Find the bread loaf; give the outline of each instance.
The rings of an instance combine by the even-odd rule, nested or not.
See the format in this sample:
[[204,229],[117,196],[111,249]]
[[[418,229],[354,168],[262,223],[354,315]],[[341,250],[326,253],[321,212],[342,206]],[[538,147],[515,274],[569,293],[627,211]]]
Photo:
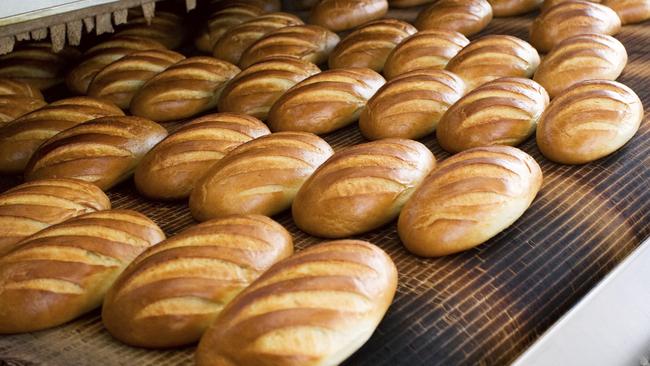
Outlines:
[[617,14],[611,9],[605,6],[595,3],[578,0],[572,0],[570,1],[562,2],[548,9],[535,19],[531,27],[530,35],[531,43],[535,48],[541,52],[548,52],[556,45],[565,39],[576,35],[592,33],[611,35],[618,33],[621,28],[621,22]]
[[338,365],[364,344],[370,337],[392,302],[397,287],[397,271],[390,257],[378,247],[367,242],[352,240],[340,240],[312,246],[274,265],[227,305],[202,338],[196,353],[196,365],[201,366],[221,365],[238,366],[293,366]]
[[246,68],[251,65],[275,56],[292,56],[316,64],[320,64],[326,61],[329,54],[340,40],[336,34],[318,26],[312,25],[300,25],[281,28],[270,33],[257,41],[244,51],[240,60],[239,67]]
[[0,78],[0,127],[1,127],[19,117],[44,106],[47,104],[43,99],[42,95],[38,88],[26,82],[14,79],[4,78]]
[[310,77],[297,84],[280,97],[271,108],[267,122],[273,131],[301,131],[322,134],[328,133],[350,124],[357,120],[366,103],[385,82],[382,76],[369,69],[363,68],[345,68],[325,71]]
[[166,138],[147,153],[136,169],[134,177],[136,186],[139,192],[148,197],[156,199],[178,199],[188,197],[195,184],[204,173],[230,151],[244,143],[264,135],[270,134],[269,129],[260,121],[253,117],[241,114],[218,113],[204,116],[185,124],[178,130]]
[[492,8],[493,14],[496,17],[507,17],[521,15],[535,10],[539,8],[545,0],[488,0]]
[[267,217],[258,215],[242,215],[213,220],[193,226],[179,234],[145,251],[126,269],[106,295],[102,311],[102,322],[113,336],[129,345],[155,348],[180,346],[196,342],[228,302],[273,264],[291,255],[293,251],[291,235],[281,225]]
[[19,241],[45,228],[83,214],[96,211],[110,209],[111,205],[109,199],[98,187],[82,181],[69,179],[44,179],[22,184],[0,194],[0,258],[14,248]]
[[182,43],[186,36],[186,28],[183,23],[183,19],[179,16],[173,13],[164,11],[156,11],[155,17],[148,19],[142,16],[132,19],[116,33],[116,36],[131,36],[153,40],[163,45],[167,48],[172,49],[178,48]]
[[464,95],[465,89],[464,81],[449,71],[434,69],[424,69],[410,72],[401,75],[390,81],[377,91],[362,112],[359,121],[359,127],[365,138],[372,140],[392,137],[399,138],[418,139],[433,132],[442,116],[448,108]]
[[385,16],[388,10],[388,2],[385,0],[321,0],[312,8],[310,16],[310,23],[322,26],[333,31],[337,32],[351,29],[373,20],[379,19]]
[[323,140],[313,134],[298,132],[284,132],[264,136],[239,146],[210,168],[198,181],[191,193],[189,203],[190,209],[194,218],[201,221],[233,214],[259,214],[270,216],[281,212],[290,207],[297,191],[308,177],[334,153],[331,147]]
[[[570,1],[574,1],[572,0],[544,0],[541,8],[542,12],[546,11],[548,9],[560,3]],[[602,3],[602,1],[600,0],[584,0],[587,1],[597,3]]]
[[442,148],[449,152],[454,153],[480,146],[499,145],[508,145],[515,146],[525,141],[535,132],[537,122],[549,103],[549,96],[542,86],[532,80],[520,78],[501,78],[483,85],[468,94],[450,107],[440,121],[436,130],[436,134],[438,142]]
[[537,145],[545,157],[556,162],[566,164],[581,164],[590,162],[611,154],[626,144],[636,134],[644,115],[643,106],[638,96],[629,87],[614,81],[592,80],[575,84],[554,99],[542,116],[537,127]]
[[299,191],[292,206],[293,219],[298,228],[312,235],[329,238],[340,238],[365,233],[388,223],[397,217],[402,207],[422,181],[435,166],[435,158],[429,149],[419,142],[403,139],[385,139],[349,147],[336,154],[318,169],[314,173],[304,184]]
[[540,63],[540,57],[536,50],[528,43],[518,38],[506,35],[488,35],[471,42],[468,46],[461,50],[447,65],[447,70],[456,73],[465,81],[468,91],[488,82],[503,77],[517,77],[528,78],[532,77]]
[[637,23],[650,19],[650,0],[604,0],[603,5],[610,7],[617,13],[623,25]]
[[433,2],[436,0],[388,0],[389,6],[392,8],[405,8],[417,6]]
[[130,111],[135,115],[158,121],[167,121],[187,118],[216,107],[221,92],[226,83],[241,71],[236,66],[224,61],[212,57],[198,56],[188,58],[180,61],[147,81],[133,97],[130,106]]
[[151,78],[176,63],[185,58],[185,56],[170,50],[147,50],[132,53],[108,65],[96,74],[93,79],[88,88],[88,95],[108,100],[114,103],[122,109],[127,109],[135,93]]
[[487,0],[440,0],[421,12],[420,12],[415,22],[415,26],[420,30],[437,29],[442,29],[452,31],[456,31],[466,36],[470,36],[479,32],[487,26],[492,21],[493,13],[490,4]]
[[32,155],[41,144],[51,137],[64,130],[96,118],[115,115],[123,115],[122,111],[116,106],[109,102],[89,97],[76,97],[59,100],[25,115],[9,123],[0,129],[0,173],[7,174],[21,173],[24,169]]
[[451,31],[439,29],[433,29],[418,32],[407,38],[397,45],[389,55],[384,66],[383,73],[387,80],[391,80],[401,74],[420,69],[434,69],[432,68],[444,69],[449,61],[463,48],[469,44],[469,40],[463,35],[455,31]]
[[255,42],[267,34],[275,30],[288,26],[300,25],[305,24],[297,16],[288,13],[277,12],[262,15],[231,28],[217,41],[214,47],[213,52],[214,57],[230,62],[234,64],[238,64],[244,51]]
[[334,49],[329,57],[329,68],[366,67],[381,73],[389,53],[405,38],[417,32],[417,29],[408,23],[395,19],[382,19],[365,24],[345,37]]
[[256,63],[245,69],[232,79],[225,87],[218,102],[218,109],[223,112],[231,112],[248,114],[265,121],[272,105],[289,89],[299,82],[320,72],[319,68],[312,63],[294,57],[278,56]]
[[564,90],[580,81],[597,79],[606,80],[615,80],[622,72],[627,62],[628,57],[625,47],[615,38],[607,35],[593,34],[585,34],[567,38],[556,45],[541,63],[535,74],[534,79],[546,88],[551,97],[557,96]]
[[129,177],[143,156],[155,145],[167,135],[167,131],[163,127],[152,121],[142,118],[130,116],[115,116],[99,118],[71,128],[59,133],[42,144],[31,158],[25,170],[25,177],[28,181],[37,179],[50,178],[75,178],[95,184],[101,189],[106,190]]
[[45,42],[29,42],[31,43],[18,44],[12,52],[0,56],[0,77],[12,79],[25,82],[41,90],[49,88],[62,82],[66,69],[74,60],[80,56],[80,52],[75,49],[66,47],[58,53],[52,52],[52,44]]
[[281,10],[282,4],[282,0],[211,0],[209,3],[209,7],[212,11],[216,11],[225,7],[237,4],[245,4],[258,7],[259,8],[266,12],[277,12]]
[[111,210],[90,213],[47,228],[21,242],[20,246],[0,259],[0,334],[29,332],[53,327],[67,322],[101,305],[105,293],[119,275],[133,259],[148,247],[163,240],[165,235],[156,224],[145,216],[134,211],[122,210]]
[[230,28],[259,16],[266,11],[257,6],[243,2],[236,2],[227,2],[216,9],[210,16],[207,23],[207,27],[206,31],[207,39],[202,35],[201,42],[195,42],[195,45],[202,51],[208,53],[212,53],[215,45],[219,40]]
[[11,95],[29,97],[42,100],[44,99],[42,94],[38,88],[31,84],[27,82],[15,79],[9,78],[0,78],[0,95]]
[[398,233],[405,247],[414,254],[426,257],[436,257],[455,253],[469,249],[488,240],[514,223],[529,207],[540,188],[542,181],[542,171],[533,158],[519,149],[508,146],[491,146],[469,149],[444,160],[435,171],[427,177],[403,208],[398,221]]

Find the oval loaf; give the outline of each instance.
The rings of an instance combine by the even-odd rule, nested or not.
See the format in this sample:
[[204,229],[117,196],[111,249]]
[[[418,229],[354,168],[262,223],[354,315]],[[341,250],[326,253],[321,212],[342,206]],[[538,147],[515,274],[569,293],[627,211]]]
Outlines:
[[322,26],[336,32],[348,30],[373,20],[379,19],[385,16],[388,10],[388,2],[385,0],[321,0],[312,8],[310,16],[310,23]]
[[55,54],[52,50],[52,45],[47,42],[28,42],[30,43],[18,44],[12,52],[0,56],[0,77],[23,81],[41,90],[46,89],[61,83],[64,79],[64,74],[67,68],[74,60],[80,56],[80,52],[73,48],[66,47],[61,51]]
[[210,16],[207,22],[207,28],[204,36],[194,42],[200,50],[207,53],[212,53],[215,45],[228,30],[235,26],[250,20],[265,13],[263,9],[255,5],[244,3],[246,2],[233,1],[235,2],[224,2],[225,4],[217,8]]
[[603,5],[610,7],[617,13],[623,25],[637,23],[650,19],[650,0],[604,0]]
[[43,96],[39,89],[35,86],[27,82],[18,79],[6,78],[0,78],[0,95],[11,95],[27,97],[43,100]]
[[493,14],[496,17],[506,17],[515,16],[523,14],[528,13],[539,8],[542,4],[544,0],[488,0],[492,8]]
[[26,82],[16,79],[0,78],[0,127],[1,127],[17,118],[44,106],[47,104],[44,100],[42,95],[38,88]]
[[[544,12],[548,9],[554,6],[563,2],[572,1],[574,0],[544,0],[542,5],[541,7],[541,11]],[[602,0],[584,0],[589,2],[598,3],[602,3]]]
[[439,0],[432,5],[420,12],[415,22],[415,26],[420,30],[441,29],[459,32],[466,36],[470,36],[479,32],[486,27],[491,22],[493,15],[491,4],[486,0]]
[[182,43],[186,35],[185,27],[183,23],[183,19],[179,16],[173,13],[164,11],[156,11],[153,18],[148,19],[143,16],[140,16],[133,19],[129,19],[128,23],[117,30],[116,36],[131,36],[153,40],[163,45],[167,48],[172,49],[178,48]]
[[388,0],[389,6],[392,8],[404,8],[413,7],[430,3],[435,1],[437,0]]

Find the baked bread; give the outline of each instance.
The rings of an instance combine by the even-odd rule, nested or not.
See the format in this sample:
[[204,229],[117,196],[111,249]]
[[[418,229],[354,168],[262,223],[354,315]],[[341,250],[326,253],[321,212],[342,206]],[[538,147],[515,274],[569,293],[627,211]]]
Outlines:
[[270,216],[281,212],[290,207],[297,191],[312,173],[333,154],[333,150],[324,140],[310,133],[294,132],[284,132],[264,136],[239,146],[210,168],[198,181],[191,193],[189,203],[192,216],[199,221],[235,214],[259,214]]
[[637,23],[650,19],[650,0],[604,0],[603,5],[610,7],[617,13],[623,25]]
[[367,242],[352,240],[341,240],[312,246],[274,265],[227,305],[202,338],[196,353],[196,365],[201,366],[227,365],[232,366],[294,366],[339,365],[365,343],[370,337],[392,302],[397,287],[397,271],[390,257],[378,247]]
[[564,164],[583,164],[599,159],[612,153],[624,146],[636,134],[644,115],[643,106],[638,96],[628,87],[615,81],[599,80],[583,81],[574,85],[555,98],[539,120],[536,137],[538,147],[545,157],[556,162]]
[[222,309],[230,300],[275,263],[290,256],[293,252],[292,236],[281,225],[267,217],[259,215],[241,215],[208,221],[190,228],[146,250],[126,269],[107,293],[102,309],[102,320],[108,331],[116,338],[129,345],[152,348],[175,347],[197,342]]
[[538,53],[530,44],[516,37],[505,35],[488,35],[473,41],[448,62],[446,69],[458,75],[465,81],[468,91],[488,82],[503,77],[512,77],[531,78],[540,64],[540,58]]
[[52,45],[47,42],[30,42],[28,43],[18,44],[12,52],[0,56],[0,78],[7,78],[25,82],[41,90],[46,89],[61,83],[64,79],[64,74],[68,66],[80,56],[80,52],[73,48],[67,47],[58,53],[52,52]]
[[565,39],[576,35],[592,33],[611,35],[618,33],[621,28],[621,22],[616,12],[605,6],[595,3],[578,0],[570,0],[556,5],[547,9],[538,17],[533,22],[530,33],[531,44],[540,52],[548,52],[556,45]]
[[130,54],[108,65],[96,74],[89,86],[87,93],[91,96],[104,99],[112,102],[123,109],[127,109],[134,95],[144,84],[148,80],[181,60],[185,59],[185,56],[173,51],[167,50],[149,50],[136,52]]
[[0,78],[0,128],[6,124],[21,116],[46,105],[42,95],[38,88],[26,82],[14,79],[4,78]]
[[197,56],[182,60],[150,79],[143,85],[133,97],[130,106],[130,111],[135,115],[158,121],[167,121],[187,118],[216,107],[221,92],[227,82],[240,72],[239,68],[227,62],[211,57]]
[[210,0],[208,8],[212,9],[212,11],[216,11],[225,7],[230,6],[236,4],[246,4],[258,7],[259,8],[266,12],[277,12],[281,10],[282,6],[282,0]]
[[390,8],[405,8],[417,6],[427,4],[435,1],[437,0],[388,0],[388,1]]
[[210,16],[207,22],[205,33],[200,35],[195,44],[199,50],[208,53],[212,53],[215,45],[224,34],[231,28],[237,25],[252,19],[266,12],[258,6],[242,2],[225,2],[214,11]]
[[238,65],[242,68],[246,68],[255,63],[277,56],[292,56],[316,64],[320,64],[326,61],[329,54],[340,40],[336,34],[322,27],[313,25],[301,25],[281,28],[270,33],[257,41],[244,51]]
[[539,8],[545,0],[488,0],[492,8],[493,13],[494,17],[507,17],[521,15],[535,10]]
[[138,163],[147,152],[167,135],[167,131],[161,126],[154,122],[146,119],[130,116],[114,116],[100,118],[76,126],[59,133],[42,144],[31,158],[25,170],[25,179],[28,181],[47,178],[74,178],[93,183],[103,190],[107,190],[130,176]]
[[385,16],[388,10],[388,2],[385,0],[321,0],[312,8],[310,16],[310,23],[322,26],[335,32],[338,32],[351,29],[370,21],[382,18]]
[[466,36],[469,36],[477,33],[484,29],[491,22],[493,15],[491,4],[486,0],[439,0],[429,7],[420,12],[415,22],[415,26],[420,30],[437,29],[442,29],[452,31],[456,31]]
[[216,43],[213,50],[214,57],[227,61],[234,64],[238,64],[243,53],[248,47],[267,34],[277,29],[289,26],[300,25],[304,24],[301,19],[294,15],[288,13],[279,12],[275,13],[270,13],[259,16],[229,29]]
[[428,30],[420,31],[404,40],[394,48],[388,56],[384,66],[383,73],[387,80],[391,80],[401,74],[420,69],[444,69],[449,61],[463,48],[469,44],[469,40],[463,35],[455,31],[439,29]]
[[312,235],[329,238],[340,238],[365,233],[388,223],[397,218],[402,207],[422,181],[435,166],[435,158],[427,147],[416,141],[404,139],[384,139],[350,147],[338,152],[317,170],[303,185],[296,196],[292,208],[293,219],[297,227]]
[[142,214],[127,210],[110,210],[90,213],[45,229],[21,242],[19,247],[0,259],[0,334],[30,332],[53,327],[68,322],[101,305],[105,293],[119,275],[133,259],[148,247],[164,240],[164,234],[155,223]]
[[96,211],[110,209],[111,205],[109,198],[96,186],[82,181],[69,179],[44,179],[22,184],[0,194],[0,258],[14,248],[19,241],[45,228],[83,214]]
[[436,131],[437,140],[441,147],[450,153],[455,153],[476,147],[494,145],[507,145],[516,146],[528,139],[535,131],[537,122],[549,103],[549,96],[542,86],[530,79],[516,78],[501,78],[478,87],[450,107],[438,124]]
[[7,174],[14,174],[21,173],[24,169],[32,155],[41,144],[58,133],[69,128],[96,118],[107,116],[120,116],[124,113],[116,106],[109,102],[94,98],[86,97],[75,97],[60,100],[29,113],[9,123],[0,129],[0,173]]
[[271,108],[267,122],[272,131],[300,131],[324,134],[337,130],[356,121],[367,102],[385,82],[382,76],[368,68],[346,68],[328,70],[308,78],[297,84],[280,97]]
[[[570,1],[574,1],[572,0],[544,0],[542,5],[541,7],[541,11],[543,12],[552,7],[560,3]],[[602,3],[602,1],[600,0],[584,0],[587,1],[597,3]]]
[[217,113],[204,116],[185,124],[179,129],[162,141],[147,153],[135,170],[134,178],[136,187],[142,195],[155,199],[179,199],[188,197],[195,184],[204,173],[230,151],[242,144],[259,137],[270,134],[269,128],[256,118],[243,114]]
[[597,34],[585,34],[567,38],[556,45],[541,63],[534,76],[534,80],[544,86],[551,97],[555,97],[569,87],[581,81],[598,79],[603,80],[616,80],[626,65],[628,57],[626,50],[622,43],[612,36]]
[[282,56],[277,56],[252,65],[235,76],[225,87],[218,102],[218,109],[223,112],[231,112],[248,114],[265,121],[272,105],[289,89],[306,78],[319,73],[321,71],[315,64],[294,57]]
[[147,20],[143,15],[129,20],[127,24],[120,28],[115,36],[131,36],[150,39],[164,45],[166,48],[173,49],[180,47],[187,35],[186,28],[183,23],[183,19],[179,16],[173,13],[164,11],[155,11],[155,17]]
[[27,82],[16,79],[8,78],[0,78],[0,95],[11,95],[29,97],[42,100],[44,99],[42,94],[39,89],[35,86]]
[[382,19],[365,24],[345,37],[334,49],[329,57],[329,68],[366,67],[381,73],[389,53],[405,38],[417,32],[417,29],[408,23],[395,19]]
[[542,184],[542,173],[540,167],[533,158],[521,150],[510,146],[496,145],[498,146],[479,147],[464,151],[443,161],[433,173],[427,177],[403,208],[398,221],[398,233],[402,242],[409,251],[417,255],[427,257],[437,257],[464,251],[483,243],[508,227],[518,219],[531,204]]
[[402,74],[386,83],[368,102],[361,114],[359,120],[359,127],[363,136],[370,140],[374,140],[393,137],[397,138],[418,139],[433,132],[442,116],[448,108],[464,95],[465,85],[462,79],[453,73],[444,70],[434,69],[423,69]]

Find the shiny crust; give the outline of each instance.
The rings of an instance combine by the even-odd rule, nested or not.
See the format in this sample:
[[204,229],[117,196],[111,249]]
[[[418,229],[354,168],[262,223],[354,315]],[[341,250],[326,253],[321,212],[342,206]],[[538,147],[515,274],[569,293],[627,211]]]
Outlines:
[[129,20],[127,24],[120,28],[115,36],[132,36],[150,39],[163,44],[166,48],[173,49],[178,48],[182,43],[187,33],[181,17],[173,13],[162,11],[156,11],[154,16],[150,21],[149,25],[146,19],[142,16]]
[[41,144],[58,133],[69,128],[99,117],[124,115],[122,111],[112,103],[95,98],[85,97],[76,97],[59,100],[25,115],[9,123],[0,129],[0,172],[7,174],[21,173],[24,169],[32,155]]
[[405,8],[417,6],[427,4],[433,2],[437,0],[388,0],[389,6],[392,8]]
[[618,33],[621,28],[621,22],[617,14],[611,9],[602,5],[585,1],[574,0],[561,3],[547,9],[538,17],[534,21],[531,27],[530,35],[531,43],[535,48],[541,52],[548,52],[556,45],[565,39],[577,35],[591,33],[612,35]]
[[642,22],[646,20],[650,19],[650,0],[604,0],[603,5],[610,7],[617,13],[624,25]]
[[280,97],[270,110],[269,114],[268,123],[272,131],[301,131],[322,134],[328,133],[343,127],[356,121],[367,102],[385,82],[382,76],[369,69],[363,68],[332,69],[312,76],[297,84]]
[[6,125],[10,122],[28,113],[40,108],[41,108],[48,104],[41,98],[17,95],[0,95],[0,128]]
[[546,88],[552,98],[559,95],[562,91],[575,84],[582,81],[598,79],[603,80],[614,80],[618,78],[627,63],[628,57],[626,50],[622,43],[613,37],[607,35],[593,34],[586,34],[567,38],[554,47],[548,55],[544,58],[535,74],[534,79]]
[[201,339],[196,355],[197,366],[280,366],[299,365],[303,366],[338,365],[364,344],[372,334],[392,302],[397,287],[397,271],[390,257],[378,247],[367,242],[352,240],[341,240],[312,246],[274,265],[251,285],[241,293],[227,306]]
[[532,77],[540,63],[540,58],[538,53],[530,44],[516,37],[504,35],[488,35],[473,41],[448,62],[446,69],[460,76],[467,83],[467,90],[471,90],[485,83],[504,77],[517,77],[528,78]]
[[442,116],[448,108],[465,94],[465,85],[462,79],[453,73],[444,70],[432,69],[424,69],[403,74],[385,84],[369,101],[360,116],[359,125],[362,134],[368,139],[373,140],[392,137],[399,138],[418,139],[433,132]]
[[93,183],[104,191],[129,177],[143,156],[155,145],[167,135],[167,131],[163,127],[152,121],[142,118],[130,116],[116,116],[99,118],[63,131],[43,143],[33,155],[25,170],[25,179],[29,181],[37,179],[50,178],[74,178]]
[[96,74],[89,86],[87,92],[89,96],[101,98],[112,102],[123,109],[127,109],[134,95],[142,86],[147,81],[154,76],[163,71],[175,63],[185,58],[185,56],[170,50],[149,50],[143,51],[135,52],[120,59],[108,65]]
[[235,214],[259,214],[271,216],[289,208],[298,190],[309,176],[326,160],[334,153],[331,147],[322,139],[312,134],[299,132],[284,132],[264,136],[244,144],[233,150],[210,169],[197,183],[190,196],[189,206],[193,217],[200,221]]
[[210,17],[207,22],[207,27],[206,32],[207,38],[196,46],[201,46],[199,49],[207,53],[212,53],[215,45],[224,34],[230,29],[235,26],[250,20],[266,12],[260,7],[242,2],[233,2],[216,10]]
[[21,242],[19,247],[0,259],[0,333],[16,333],[29,332],[53,327],[67,322],[101,305],[105,293],[130,262],[148,247],[165,239],[164,234],[155,223],[142,214],[127,210],[109,210],[90,213],[47,228]]
[[25,82],[41,90],[46,89],[63,82],[63,77],[67,67],[77,58],[80,56],[80,52],[72,48],[65,48],[57,54],[52,51],[52,44],[45,42],[32,42],[21,45],[19,43],[12,52],[0,56],[0,77],[13,79]]
[[0,258],[15,247],[20,240],[45,228],[83,214],[96,211],[110,209],[111,205],[109,199],[98,187],[82,181],[69,179],[44,179],[22,184],[11,189],[0,195]]
[[303,60],[318,64],[325,62],[329,54],[340,40],[336,34],[322,27],[314,25],[302,25],[281,28],[268,34],[251,45],[242,55],[239,66],[245,68],[255,63],[277,56],[290,56],[297,57]]
[[421,12],[415,21],[415,25],[419,30],[438,29],[453,30],[468,36],[478,33],[483,29],[491,22],[493,15],[491,6],[487,0],[440,0],[435,3]]
[[179,234],[145,251],[126,269],[106,295],[102,311],[102,320],[108,331],[119,340],[130,345],[155,348],[180,346],[196,342],[228,302],[273,264],[290,256],[293,252],[292,236],[281,225],[267,217],[259,215],[241,215],[214,220],[193,226]]
[[637,95],[628,87],[615,81],[593,80],[579,83],[571,87],[554,99],[540,119],[537,129],[537,145],[544,156],[553,161],[565,164],[581,164],[590,162],[611,154],[623,146],[634,136],[644,116],[643,106]]
[[388,2],[385,0],[321,0],[312,8],[310,16],[310,23],[322,26],[336,32],[348,30],[373,20],[379,19],[385,16],[388,10]]
[[542,173],[539,166],[533,158],[519,149],[508,146],[488,146],[464,151],[443,161],[433,173],[429,175],[403,208],[398,221],[398,233],[405,247],[411,252],[419,256],[432,257],[442,256],[467,250],[486,241],[508,227],[518,219],[531,204],[542,184]]
[[370,231],[388,223],[397,217],[404,204],[423,180],[435,166],[435,158],[429,149],[419,142],[403,139],[386,139],[353,146],[338,152],[317,170],[304,184],[296,196],[292,208],[293,219],[298,228],[312,235],[328,238],[341,238],[364,233]]
[[506,145],[515,146],[525,141],[535,132],[537,122],[549,103],[549,96],[542,86],[532,80],[520,78],[501,78],[483,85],[472,91],[453,105],[441,119],[436,130],[437,141],[444,150],[454,153],[476,147],[494,145]]
[[521,15],[535,10],[539,8],[545,0],[488,0],[492,8],[493,13],[494,17],[507,17]]
[[274,103],[289,89],[306,78],[319,73],[321,71],[315,64],[294,57],[278,56],[257,63],[245,69],[232,79],[224,89],[218,103],[218,109],[223,112],[245,113],[263,120],[267,119],[269,111]]
[[166,138],[148,152],[137,167],[134,175],[136,187],[141,194],[154,199],[178,199],[188,197],[195,184],[204,173],[230,151],[242,144],[256,138],[270,134],[269,128],[256,118],[247,115],[226,113],[218,113],[204,116],[191,121]]
[[408,23],[395,19],[382,19],[365,24],[345,37],[334,49],[329,57],[329,68],[365,67],[381,73],[389,53],[404,39],[417,32],[417,29]]
[[[542,12],[543,12],[552,7],[563,2],[572,1],[574,0],[544,0],[542,5],[541,8]],[[600,0],[584,0],[589,2],[598,3],[602,3],[602,1]]]
[[38,88],[27,82],[15,79],[7,78],[0,78],[0,95],[8,95],[28,97],[43,100],[43,96]]
[[130,105],[131,112],[135,115],[158,121],[167,121],[187,118],[216,107],[221,92],[227,82],[240,72],[239,68],[227,62],[212,57],[198,56],[188,58],[173,65],[147,81],[134,96]]

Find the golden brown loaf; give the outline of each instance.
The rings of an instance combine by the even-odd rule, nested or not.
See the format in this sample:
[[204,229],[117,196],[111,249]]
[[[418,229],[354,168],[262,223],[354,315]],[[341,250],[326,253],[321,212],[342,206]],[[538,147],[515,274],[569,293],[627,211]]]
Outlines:
[[618,33],[621,28],[621,22],[617,14],[611,9],[602,5],[585,1],[575,0],[563,2],[547,9],[538,17],[534,21],[531,27],[530,35],[531,43],[535,48],[541,52],[548,52],[556,45],[565,39],[576,35],[592,33],[612,35]]
[[593,161],[613,153],[627,143],[637,131],[644,116],[643,106],[637,95],[628,87],[615,81],[593,80],[579,83],[571,87],[554,99],[540,119],[537,129],[537,145],[545,157],[556,162],[566,164],[581,164]]
[[537,9],[541,6],[544,0],[488,0],[492,8],[493,14],[496,17],[506,17],[515,16],[527,13]]
[[230,62],[234,64],[238,64],[244,51],[255,42],[267,34],[277,29],[289,26],[300,25],[305,24],[297,16],[287,13],[278,12],[274,13],[265,14],[233,27],[228,30],[216,43],[213,50],[214,57]]
[[0,127],[1,127],[19,117],[44,106],[47,104],[43,99],[42,95],[38,88],[26,82],[15,79],[4,78],[0,78]]
[[223,5],[215,10],[210,16],[207,23],[207,28],[199,40],[195,41],[195,45],[202,51],[208,53],[212,53],[215,45],[224,34],[231,28],[237,25],[252,19],[266,12],[260,7],[242,2],[231,2]]
[[389,6],[392,8],[403,8],[412,7],[429,3],[436,1],[437,0],[388,0]]
[[508,145],[515,146],[525,141],[535,132],[537,122],[549,103],[549,96],[542,86],[530,79],[516,78],[501,78],[478,87],[450,107],[438,124],[436,131],[437,140],[441,147],[449,152],[454,153],[480,146],[499,145]]
[[360,115],[359,126],[362,134],[368,139],[373,140],[391,137],[413,139],[418,139],[433,132],[442,116],[448,108],[465,94],[465,86],[463,80],[455,74],[444,70],[432,69],[424,69],[410,72],[401,75],[390,81],[381,88],[377,92],[370,100]]
[[11,95],[29,97],[37,99],[43,100],[43,96],[39,89],[35,86],[27,82],[16,79],[8,78],[0,78],[0,95]]
[[310,23],[322,26],[336,32],[348,30],[373,20],[379,19],[385,16],[388,10],[388,2],[385,0],[321,0],[312,8],[310,16]]
[[77,125],[99,117],[124,115],[122,111],[112,103],[95,98],[85,97],[74,97],[60,100],[29,113],[9,123],[0,129],[0,172],[6,174],[22,173],[32,155],[43,142],[60,132]]
[[239,68],[227,62],[211,57],[197,56],[182,60],[147,81],[134,96],[130,105],[130,111],[135,115],[158,121],[167,121],[187,118],[216,107],[221,92],[227,82],[240,72]]
[[276,12],[281,10],[282,4],[282,0],[211,0],[208,7],[215,11],[223,8],[229,6],[236,4],[245,4],[255,6],[267,12]]
[[152,121],[142,118],[130,116],[115,116],[99,118],[76,126],[59,133],[42,144],[31,158],[25,170],[26,181],[47,178],[74,178],[93,183],[104,191],[129,177],[143,156],[155,145],[167,135],[167,131],[163,127]]
[[277,56],[252,65],[241,72],[227,84],[222,93],[218,103],[218,111],[227,112],[245,113],[263,120],[267,118],[271,106],[289,89],[299,82],[321,71],[317,66],[310,62],[293,57],[283,56]]
[[650,0],[604,0],[603,5],[610,7],[616,12],[624,25],[627,24],[638,23],[650,19]]
[[227,305],[202,338],[196,353],[197,366],[297,366],[339,365],[359,348],[369,339],[392,302],[397,287],[397,271],[390,257],[378,247],[367,242],[352,240],[342,240],[314,245],[274,265]]
[[435,158],[427,147],[416,141],[404,139],[384,139],[350,147],[336,154],[318,169],[304,184],[297,194],[292,207],[293,219],[298,228],[312,235],[329,238],[340,238],[365,233],[388,223],[397,217],[402,207],[422,181],[435,166]]
[[0,195],[0,258],[15,247],[19,241],[47,227],[86,213],[103,210],[110,209],[111,205],[109,199],[98,187],[82,181],[69,179],[44,179],[22,184],[11,189]]
[[186,35],[185,27],[182,18],[174,13],[162,11],[155,11],[155,17],[149,19],[150,25],[146,18],[142,16],[129,20],[127,24],[119,29],[115,36],[132,36],[154,40],[162,44],[167,48],[172,49],[178,48],[182,43]]
[[294,132],[284,132],[264,136],[239,146],[210,168],[197,183],[191,193],[189,204],[193,217],[200,221],[235,214],[259,214],[271,216],[289,208],[298,190],[309,176],[326,160],[333,154],[333,150],[324,140],[310,133]]
[[426,30],[420,31],[404,40],[394,48],[387,58],[384,66],[383,73],[387,80],[390,80],[401,74],[420,69],[431,69],[433,68],[444,69],[449,61],[463,48],[469,44],[469,40],[463,35],[455,31],[444,30],[440,29]]
[[31,42],[17,45],[14,51],[0,56],[0,77],[13,79],[26,82],[41,90],[49,88],[62,82],[64,78],[64,74],[67,68],[74,60],[80,56],[80,52],[72,48],[65,48],[57,54],[52,51],[52,44],[45,42]]
[[508,146],[491,146],[469,149],[444,160],[433,173],[428,176],[404,207],[398,220],[398,231],[400,238],[407,249],[417,255],[427,257],[443,256],[469,249],[486,241],[508,227],[518,219],[530,205],[540,188],[542,181],[542,173],[539,166],[533,158],[519,149]]
[[260,39],[250,46],[242,55],[239,66],[245,68],[253,64],[275,56],[292,56],[316,64],[320,64],[326,61],[330,52],[332,51],[340,39],[336,34],[322,27],[313,25],[302,25],[298,26],[291,26],[278,29]]
[[534,80],[538,82],[545,87],[551,97],[555,97],[569,87],[581,81],[598,79],[605,80],[615,80],[622,72],[627,62],[628,57],[625,47],[618,40],[611,36],[596,34],[585,34],[568,38],[557,44],[543,60],[535,73]]
[[238,215],[206,222],[193,226],[179,234],[145,251],[126,269],[106,295],[102,310],[102,322],[113,336],[129,345],[155,348],[180,346],[196,342],[228,302],[273,264],[290,256],[294,252],[291,236],[281,225],[267,217],[259,215]]
[[300,131],[324,134],[336,130],[356,121],[367,102],[385,82],[382,76],[372,70],[364,68],[331,69],[310,77],[299,83],[290,89],[276,101],[269,113],[268,123],[272,131]]
[[107,210],[84,215],[45,229],[21,242],[19,247],[0,259],[0,333],[16,333],[29,332],[53,327],[67,322],[101,305],[105,293],[119,275],[133,259],[148,247],[164,240],[164,234],[156,224],[145,216],[134,211],[122,210]]
[[[542,5],[541,8],[542,12],[543,12],[552,7],[563,2],[572,1],[574,0],[544,0]],[[602,3],[602,1],[600,0],[584,0],[587,1],[597,3]]]
[[185,58],[185,56],[170,50],[147,50],[132,53],[108,65],[96,74],[93,79],[88,88],[88,95],[104,99],[112,102],[123,109],[127,109],[135,93],[151,78],[176,63]]
[[516,37],[505,35],[488,35],[473,41],[448,62],[446,69],[460,76],[466,83],[468,91],[490,81],[503,77],[517,77],[528,78],[532,77],[540,63],[540,58],[538,53],[530,44]]
[[364,67],[372,69],[378,72],[381,72],[389,54],[403,39],[417,32],[417,29],[408,23],[395,19],[382,19],[365,24],[344,38],[334,49],[329,57],[329,68]]
[[493,15],[490,3],[486,0],[440,0],[435,3],[421,12],[418,16],[415,22],[415,26],[420,30],[436,29],[453,30],[468,36],[478,33],[483,29],[491,22]]
[[178,199],[188,197],[197,180],[212,166],[230,151],[242,144],[251,140],[270,133],[269,128],[256,118],[242,114],[218,113],[204,116],[196,119],[186,124],[162,141],[147,153],[136,169],[134,177],[136,186],[139,192],[148,197],[156,199]]

